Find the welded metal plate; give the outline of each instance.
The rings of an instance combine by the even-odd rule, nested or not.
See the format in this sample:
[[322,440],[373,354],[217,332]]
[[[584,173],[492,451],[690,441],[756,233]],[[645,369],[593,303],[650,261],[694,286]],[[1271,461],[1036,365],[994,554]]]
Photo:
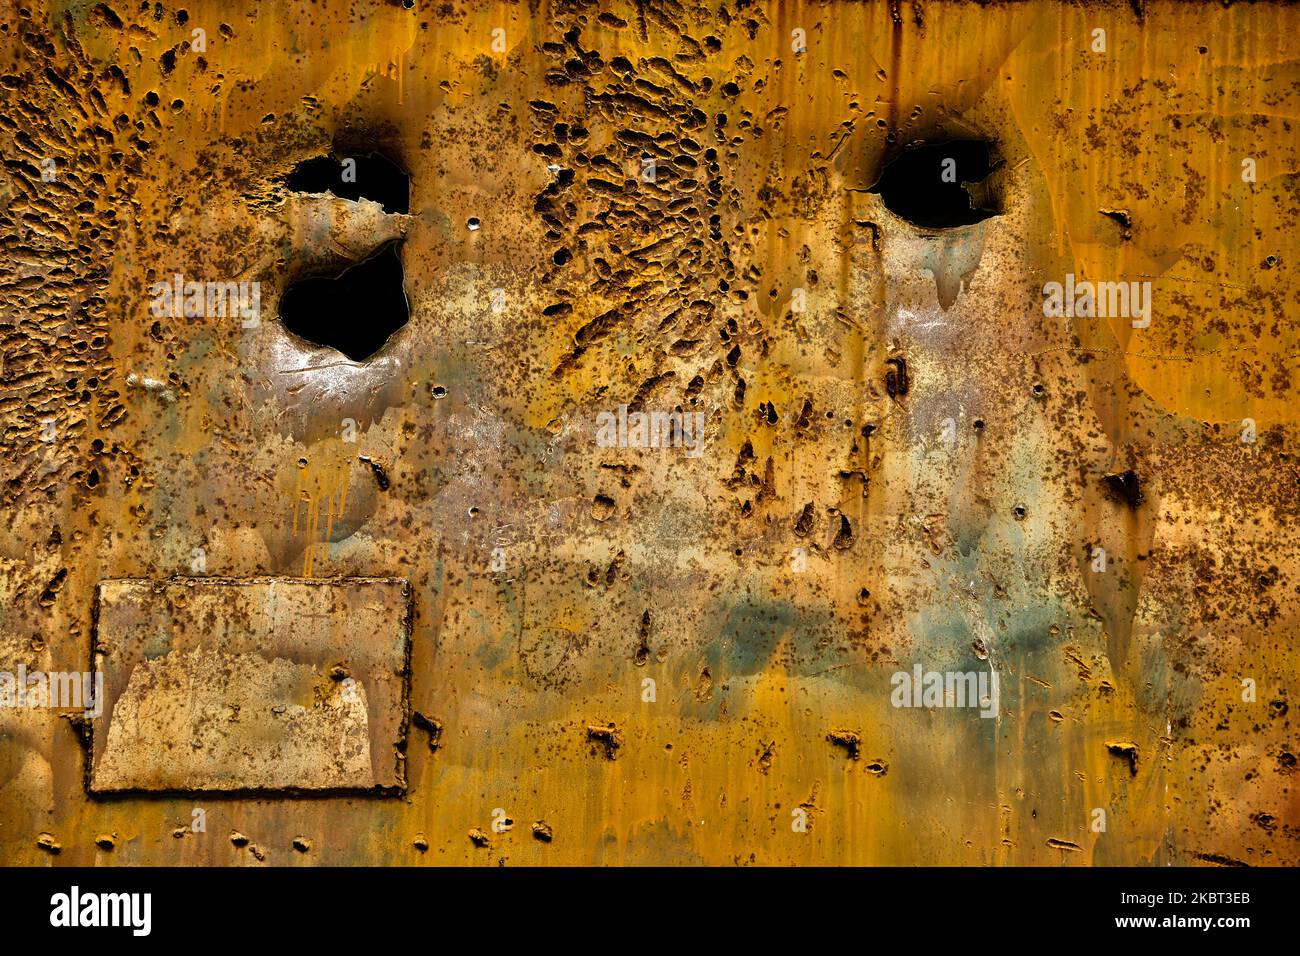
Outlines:
[[410,584],[402,579],[176,578],[165,581],[131,579],[102,581],[98,587],[95,669],[103,674],[103,711],[93,725],[88,788],[96,794],[123,791],[315,791],[370,790],[400,792],[406,786],[401,748],[407,726]]

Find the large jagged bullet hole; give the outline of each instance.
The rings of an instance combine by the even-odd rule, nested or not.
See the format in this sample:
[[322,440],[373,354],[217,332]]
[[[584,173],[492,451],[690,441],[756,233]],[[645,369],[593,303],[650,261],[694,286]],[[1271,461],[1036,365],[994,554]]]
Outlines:
[[376,353],[392,335],[408,321],[409,312],[398,242],[389,242],[364,261],[350,266],[340,274],[307,276],[293,283],[286,289],[280,304],[280,319],[287,330],[310,343],[335,349],[354,361],[364,361]]
[[385,213],[406,214],[409,210],[409,175],[384,155],[377,153],[341,158],[332,157],[317,157],[298,164],[288,178],[286,185],[290,191],[312,194],[330,193],[339,198],[351,200],[369,199],[381,204]]
[[879,194],[885,206],[894,214],[921,228],[946,228],[973,224],[1000,213],[1000,207],[989,176],[997,167],[988,142],[972,139],[938,141],[909,146],[887,162],[880,178],[870,191]]

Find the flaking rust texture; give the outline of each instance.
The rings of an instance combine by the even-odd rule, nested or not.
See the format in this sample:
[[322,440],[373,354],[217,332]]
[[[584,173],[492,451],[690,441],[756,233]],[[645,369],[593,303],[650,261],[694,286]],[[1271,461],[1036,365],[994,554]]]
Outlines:
[[[1297,217],[1300,213],[1300,8],[1264,3],[620,3],[29,3],[0,10],[0,468],[0,671],[76,672],[125,652],[160,683],[107,687],[105,714],[20,706],[0,708],[0,861],[24,864],[1297,864],[1296,716],[1288,712],[1297,674]],[[335,275],[393,244],[410,317],[375,354],[358,359],[288,331],[279,304],[304,277]],[[916,227],[872,188],[908,144],[986,140],[994,171],[964,188],[993,214],[971,224]],[[406,210],[289,185],[302,162],[383,154],[410,175]],[[1047,285],[1077,281],[1151,283],[1148,315],[1045,315]],[[257,309],[159,313],[157,285],[256,282]],[[152,595],[137,613],[173,622],[116,642],[95,619],[96,594],[127,579]],[[338,587],[338,601],[294,603],[303,620],[272,629],[265,599],[240,620],[220,587],[301,588]],[[288,708],[320,733],[277,762],[273,715],[211,725],[230,704]],[[187,680],[209,720],[172,765],[155,752]],[[997,681],[977,702],[897,693],[917,670]],[[673,447],[645,447],[632,415],[677,412],[701,429]],[[374,780],[353,763],[362,714],[335,705],[338,664],[366,703]],[[358,577],[408,580],[410,609],[347,591]],[[363,295],[320,310],[320,326],[374,323]],[[94,770],[112,769],[125,794],[93,793]],[[204,612],[156,603],[199,587]],[[409,625],[409,675],[387,666]],[[113,751],[114,720],[136,735]]]

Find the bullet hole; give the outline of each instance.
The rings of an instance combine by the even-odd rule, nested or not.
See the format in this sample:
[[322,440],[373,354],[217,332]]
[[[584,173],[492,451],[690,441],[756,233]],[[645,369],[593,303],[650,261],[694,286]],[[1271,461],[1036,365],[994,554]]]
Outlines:
[[1017,521],[1022,520],[1027,516],[1027,508],[1023,505],[1017,504],[1013,509],[1013,515]]
[[976,419],[973,424],[973,427],[978,431],[982,431],[985,427],[985,423],[983,419]]
[[555,265],[562,266],[568,263],[572,258],[572,252],[566,248],[560,248],[553,254],[552,259]]
[[643,613],[638,631],[638,645],[634,652],[633,659],[635,665],[639,667],[644,666],[648,663],[651,656],[651,649],[648,642],[652,621],[650,612],[647,608]]
[[989,143],[982,140],[948,140],[909,146],[887,162],[879,179],[870,191],[879,194],[886,208],[904,220],[922,228],[946,228],[974,224],[1000,213],[1000,205],[985,181],[997,165],[993,160]]
[[597,494],[593,500],[590,510],[591,517],[596,521],[603,522],[613,515],[616,506],[613,498],[603,494]]
[[[384,212],[406,214],[409,210],[409,176],[391,160],[378,152],[344,158],[350,161],[346,170],[343,160],[333,156],[313,158],[298,164],[289,176],[286,185],[290,191],[311,194],[330,193],[339,198],[351,200],[368,199],[382,204]],[[354,161],[356,170],[350,169]]]
[[797,536],[802,537],[806,537],[814,527],[815,519],[815,513],[813,504],[809,502],[803,508],[794,525],[794,531]]
[[435,385],[432,389],[432,396],[436,399],[442,399],[446,397],[447,393],[447,389],[443,386],[439,385]]
[[1119,225],[1121,229],[1121,240],[1127,240],[1131,239],[1131,218],[1128,212],[1124,210],[1115,210],[1103,209],[1098,211],[1103,215],[1111,219]]
[[844,515],[840,515],[840,525],[832,546],[838,550],[847,550],[852,547],[854,537],[852,527],[848,518]]
[[409,312],[397,242],[391,242],[367,259],[333,276],[308,276],[290,284],[280,301],[280,319],[287,330],[312,344],[335,349],[354,361],[364,361],[378,351],[396,331],[407,323]]
[[611,722],[604,726],[589,726],[586,731],[588,740],[597,746],[607,760],[616,760],[617,752],[622,743],[622,738],[615,724]]
[[369,456],[359,456],[359,460],[368,464],[373,474],[380,491],[387,491],[390,485],[390,482],[385,470],[379,462]]
[[1251,814],[1249,819],[1259,827],[1267,832],[1273,832],[1276,828],[1276,818],[1270,814],[1261,812]]
[[695,691],[695,699],[700,702],[705,702],[713,698],[714,680],[709,666],[704,666],[700,674]]
[[538,821],[533,824],[531,828],[534,838],[541,842],[550,843],[553,839],[553,831],[551,826],[544,821]]
[[480,219],[477,217],[471,217],[466,221],[467,228],[471,231],[477,231],[481,225]]
[[67,568],[60,568],[51,579],[43,590],[37,602],[43,607],[48,607],[52,606],[56,599],[59,591],[65,582],[68,572]]
[[36,843],[39,849],[52,855],[57,855],[61,852],[62,848],[61,844],[55,839],[53,835],[47,832],[43,832],[38,835]]
[[864,587],[859,590],[857,599],[859,606],[867,607],[870,597],[870,590]]
[[907,394],[910,386],[906,361],[902,358],[892,358],[887,360],[886,383],[887,394],[893,399]]
[[1056,838],[1050,838],[1045,842],[1049,847],[1060,850],[1072,852],[1082,852],[1082,847],[1076,843]]
[[485,848],[489,846],[490,842],[488,837],[479,828],[475,827],[470,829],[467,833],[467,835],[473,845],[478,848]]
[[1137,776],[1139,755],[1137,746],[1129,742],[1107,742],[1106,747],[1111,754],[1124,760],[1128,763],[1131,776]]
[[850,759],[856,760],[860,759],[861,739],[859,734],[850,730],[834,730],[827,734],[826,739],[834,745],[844,749]]
[[795,422],[794,428],[798,429],[806,429],[810,426],[813,407],[810,398],[805,398],[805,401]]
[[1130,508],[1135,509],[1145,499],[1141,490],[1139,477],[1131,469],[1117,474],[1104,475],[1105,482],[1112,495],[1126,503]]
[[295,850],[301,853],[306,853],[310,851],[311,847],[311,842],[308,838],[301,836],[295,836],[292,841],[292,845]]
[[1031,387],[1031,391],[1035,398],[1042,398],[1045,394],[1045,387],[1040,383],[1035,382]]
[[428,748],[431,753],[438,752],[443,732],[443,724],[438,720],[428,716],[419,711],[412,711],[412,725],[428,733]]

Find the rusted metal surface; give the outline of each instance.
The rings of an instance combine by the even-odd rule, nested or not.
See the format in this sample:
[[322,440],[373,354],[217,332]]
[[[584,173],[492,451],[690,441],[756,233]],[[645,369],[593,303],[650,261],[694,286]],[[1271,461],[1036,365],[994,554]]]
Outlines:
[[[333,723],[289,764],[210,736],[174,765],[155,750],[189,680],[209,716],[223,704],[215,658],[230,599],[206,596],[212,615],[177,630],[163,694],[107,674],[113,709],[85,724],[49,707],[0,709],[0,860],[28,864],[1297,864],[1294,690],[1297,670],[1296,257],[1300,10],[1287,5],[1172,3],[496,3],[305,5],[249,2],[148,5],[37,3],[5,11],[0,36],[0,457],[6,494],[0,536],[0,670],[82,671],[91,654],[94,596],[102,581],[210,576],[288,590],[351,577],[404,578],[412,593],[406,797],[146,793],[103,799],[86,791],[87,735],[105,786],[304,786],[365,777],[318,751],[358,726]],[[335,274],[398,240],[410,321],[361,362],[289,333],[277,312],[287,289],[307,276]],[[239,713],[277,699],[278,657],[301,705],[339,639],[355,660],[390,660],[399,608],[341,601],[322,621],[240,637]],[[953,228],[916,227],[869,189],[907,143],[975,137],[992,143],[1000,166],[969,190],[998,214]],[[286,186],[299,162],[380,151],[411,174],[408,212]],[[1047,287],[1074,280],[1151,283],[1148,315],[1049,315]],[[258,283],[258,314],[154,314],[155,283]],[[401,779],[377,754],[393,743],[365,680],[374,785]],[[679,412],[692,430],[664,440],[637,416]],[[156,724],[112,750],[126,702]],[[928,675],[972,677],[927,698]]]

